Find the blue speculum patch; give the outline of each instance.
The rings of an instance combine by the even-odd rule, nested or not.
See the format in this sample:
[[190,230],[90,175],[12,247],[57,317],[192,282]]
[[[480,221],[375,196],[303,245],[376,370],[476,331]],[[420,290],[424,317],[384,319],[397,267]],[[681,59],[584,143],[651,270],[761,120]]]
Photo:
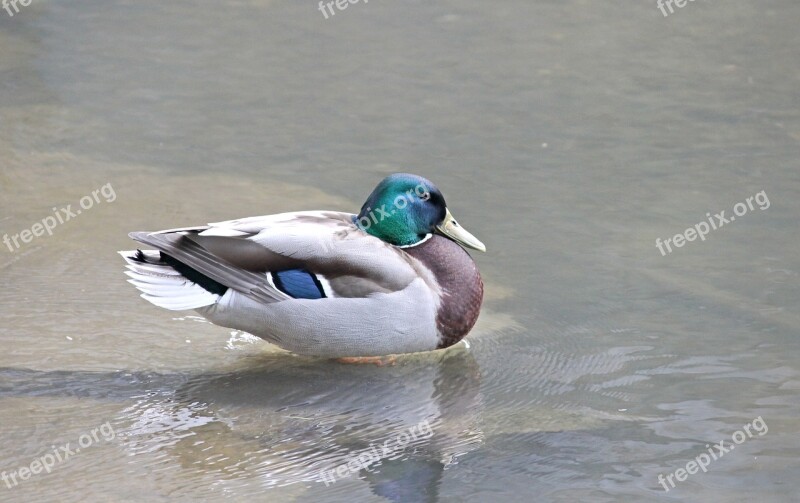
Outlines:
[[272,272],[273,282],[278,289],[294,298],[301,299],[320,299],[326,297],[322,285],[314,274],[302,269],[293,269],[277,272]]

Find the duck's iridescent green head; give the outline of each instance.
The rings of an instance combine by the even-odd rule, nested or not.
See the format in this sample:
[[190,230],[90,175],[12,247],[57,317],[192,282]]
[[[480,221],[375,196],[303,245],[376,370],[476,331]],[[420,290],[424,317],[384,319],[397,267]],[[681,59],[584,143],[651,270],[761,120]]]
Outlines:
[[404,173],[396,173],[387,177],[380,182],[367,199],[355,220],[356,225],[366,232],[384,241],[397,246],[410,246],[421,242],[430,234],[437,232],[468,248],[485,251],[485,246],[476,238],[457,223],[448,210],[443,196],[437,187],[427,179],[416,175]]

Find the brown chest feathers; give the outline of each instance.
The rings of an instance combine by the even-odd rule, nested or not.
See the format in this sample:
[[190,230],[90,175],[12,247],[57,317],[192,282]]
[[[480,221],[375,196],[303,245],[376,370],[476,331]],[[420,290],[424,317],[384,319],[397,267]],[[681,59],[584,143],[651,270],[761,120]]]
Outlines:
[[442,236],[435,235],[424,243],[404,250],[410,255],[424,264],[435,277],[442,291],[442,296],[436,319],[440,340],[437,349],[446,348],[458,342],[472,329],[479,315],[483,297],[483,284],[478,268],[470,256],[461,246]]

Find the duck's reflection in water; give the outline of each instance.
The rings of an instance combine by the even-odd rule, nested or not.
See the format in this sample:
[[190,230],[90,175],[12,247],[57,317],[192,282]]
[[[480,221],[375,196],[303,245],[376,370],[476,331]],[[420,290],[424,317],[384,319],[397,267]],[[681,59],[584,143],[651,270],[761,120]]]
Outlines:
[[[218,480],[247,480],[268,487],[281,486],[302,482],[308,487],[325,489],[335,479],[336,484],[368,483],[374,494],[398,501],[433,501],[445,470],[453,467],[457,457],[475,449],[483,439],[480,424],[482,408],[479,365],[468,351],[456,347],[450,351],[401,356],[394,366],[356,365],[296,357],[286,354],[261,355],[246,362],[246,367],[223,373],[193,376],[174,392],[142,394],[136,404],[125,411],[130,424],[127,447],[132,454],[159,451],[179,460],[184,470],[212,471]],[[358,454],[373,452],[378,459],[363,457],[359,466]]]

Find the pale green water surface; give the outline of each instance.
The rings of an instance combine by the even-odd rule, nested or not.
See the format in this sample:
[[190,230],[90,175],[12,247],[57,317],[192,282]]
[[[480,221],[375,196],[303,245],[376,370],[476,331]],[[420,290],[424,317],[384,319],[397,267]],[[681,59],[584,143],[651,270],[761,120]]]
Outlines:
[[[51,469],[13,485],[0,482],[0,501],[194,501],[437,502],[796,501],[800,474],[800,197],[800,30],[800,3],[788,0],[695,1],[665,18],[650,1],[516,0],[373,1],[355,4],[326,20],[312,0],[34,1],[12,17],[0,12],[0,234],[14,235],[109,183],[115,194],[14,251],[0,244],[0,471],[11,473],[105,423],[114,430]],[[308,209],[357,210],[378,179],[393,171],[414,171],[438,183],[459,221],[487,244],[488,254],[475,256],[488,287],[483,315],[466,348],[400,358],[394,367],[354,366],[292,356],[251,337],[206,323],[192,314],[163,311],[138,298],[115,251],[132,247],[126,232],[176,227],[251,215]],[[433,433],[367,469],[326,486],[319,474],[427,420]],[[662,257],[654,242],[674,235],[763,191],[770,203]],[[768,427],[668,492],[657,482],[760,416]]]

